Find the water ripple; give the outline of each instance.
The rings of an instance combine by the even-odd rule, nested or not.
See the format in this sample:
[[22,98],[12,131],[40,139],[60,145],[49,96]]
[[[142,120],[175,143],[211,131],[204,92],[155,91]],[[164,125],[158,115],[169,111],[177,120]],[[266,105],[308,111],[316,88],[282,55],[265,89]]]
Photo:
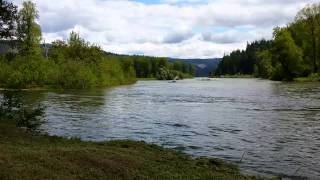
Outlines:
[[[84,91],[42,92],[26,93],[25,97],[27,102],[42,101],[46,106],[46,123],[40,128],[50,134],[71,137],[76,137],[92,141],[101,141],[115,139],[125,139],[142,140],[172,148],[197,156],[208,156],[222,158],[239,164],[241,168],[247,172],[265,175],[278,175],[290,179],[320,179],[320,83],[283,83],[252,79],[221,79],[213,81],[207,81],[187,80],[170,83],[159,81],[143,81],[131,86],[124,86],[107,90]],[[239,163],[243,156],[243,160]]]

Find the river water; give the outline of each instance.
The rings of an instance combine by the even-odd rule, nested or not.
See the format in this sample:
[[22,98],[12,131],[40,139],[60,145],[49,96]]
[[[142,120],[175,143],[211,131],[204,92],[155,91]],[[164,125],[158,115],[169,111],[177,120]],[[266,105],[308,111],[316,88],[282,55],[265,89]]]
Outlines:
[[179,150],[195,156],[205,156],[221,158],[239,165],[244,172],[263,175],[276,175],[293,179],[320,179],[320,83],[284,83],[255,79],[213,79],[209,81],[201,81],[201,79],[194,79],[169,83],[165,81],[140,81],[133,85],[117,87],[105,90],[48,92],[44,91],[23,93],[28,102],[35,102],[39,101],[45,105],[45,121],[40,129],[49,134],[70,137],[78,137],[84,140],[97,141],[120,139],[142,140],[148,142]]

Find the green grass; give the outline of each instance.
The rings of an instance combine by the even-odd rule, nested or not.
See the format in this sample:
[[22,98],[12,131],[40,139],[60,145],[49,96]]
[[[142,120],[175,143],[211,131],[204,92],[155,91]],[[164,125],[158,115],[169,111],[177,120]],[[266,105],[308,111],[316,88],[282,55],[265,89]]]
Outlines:
[[303,77],[295,78],[294,81],[299,82],[320,82],[320,74],[311,74],[311,75],[307,77]]
[[0,179],[264,179],[262,178],[242,175],[236,166],[229,164],[217,159],[200,158],[196,159],[178,152],[160,147],[155,145],[150,145],[143,142],[124,141],[96,142],[84,142],[77,139],[68,139],[43,135],[33,135],[15,127],[15,125],[6,122],[0,121]]

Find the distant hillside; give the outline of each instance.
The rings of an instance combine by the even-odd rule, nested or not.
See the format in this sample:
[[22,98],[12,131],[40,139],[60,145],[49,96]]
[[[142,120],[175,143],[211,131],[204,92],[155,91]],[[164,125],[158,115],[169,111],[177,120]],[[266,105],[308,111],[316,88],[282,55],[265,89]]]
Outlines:
[[[169,62],[181,61],[181,62],[189,64],[195,65],[196,69],[196,77],[208,77],[211,72],[213,72],[221,60],[221,58],[203,59],[183,59],[169,58]],[[104,52],[108,55],[123,56],[133,56],[135,55],[128,55],[116,54],[108,52]],[[149,57],[147,56],[146,56],[144,57]],[[137,55],[136,56],[140,56],[138,55]]]
[[173,59],[173,58],[168,61],[174,62],[175,61],[180,61],[186,63],[192,64],[196,66],[196,77],[208,77],[211,72],[216,68],[221,59],[220,58],[206,59]]

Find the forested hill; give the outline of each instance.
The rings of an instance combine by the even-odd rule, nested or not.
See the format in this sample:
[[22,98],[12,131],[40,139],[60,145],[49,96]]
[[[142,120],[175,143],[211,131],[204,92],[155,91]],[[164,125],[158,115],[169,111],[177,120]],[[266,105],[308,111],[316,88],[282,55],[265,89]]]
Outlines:
[[250,43],[245,50],[237,50],[232,52],[228,55],[224,56],[218,66],[214,73],[215,76],[227,75],[239,75],[248,74],[263,78],[282,81],[302,80],[313,81],[320,81],[320,3],[308,5],[299,11],[294,21],[290,23],[285,27],[275,27],[272,40],[261,40]]
[[172,58],[168,60],[172,62],[178,61],[182,61],[181,62],[194,65],[196,67],[196,71],[195,76],[198,77],[208,77],[209,75],[212,71],[213,70],[217,68],[217,66],[221,60],[220,58],[204,59],[176,59]]
[[[208,77],[218,66],[218,65],[222,59],[220,58],[201,59],[187,59],[169,58],[164,58],[169,60],[169,63],[180,62],[184,64],[188,64],[193,66],[194,68],[195,66],[195,77]],[[149,60],[158,59],[154,57],[142,56],[135,56],[116,54],[108,52],[106,52],[107,55],[123,57],[135,57],[138,59],[139,57],[143,57]]]

